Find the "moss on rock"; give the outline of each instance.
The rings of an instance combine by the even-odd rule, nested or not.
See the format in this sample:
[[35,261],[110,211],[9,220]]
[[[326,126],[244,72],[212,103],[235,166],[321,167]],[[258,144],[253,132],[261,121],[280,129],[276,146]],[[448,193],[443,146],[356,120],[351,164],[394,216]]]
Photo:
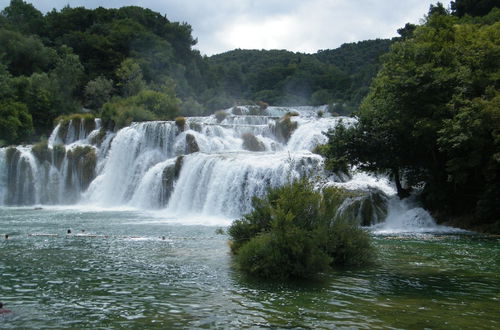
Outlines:
[[48,148],[48,144],[47,140],[44,140],[32,146],[31,152],[37,159],[40,163],[47,162],[45,161],[50,161],[50,153]]
[[182,116],[180,116],[175,118],[175,123],[180,132],[184,131],[186,122],[186,118]]
[[66,149],[64,145],[60,144],[58,145],[54,145],[52,151],[53,163],[59,170],[66,155]]
[[[95,176],[95,167],[97,163],[97,156],[94,148],[89,146],[79,146],[71,150],[68,150],[67,155],[69,164],[68,165],[70,168],[75,170],[74,172],[78,174],[78,179],[80,186],[83,190],[87,188]],[[67,184],[71,184],[72,178],[72,171],[68,171]]]
[[84,113],[82,114],[73,114],[61,116],[55,119],[54,123],[60,125],[58,133],[58,137],[63,141],[67,138],[67,134],[71,125],[75,131],[79,131],[82,123],[83,123],[83,127],[86,134],[88,134],[96,128],[95,119],[95,115],[88,113]]
[[342,209],[341,216],[347,218],[356,220],[357,223],[362,226],[370,226],[382,222],[385,218],[387,214],[388,201],[384,193],[378,190],[370,190],[368,191],[354,191],[352,196],[345,201]]
[[222,110],[215,112],[215,117],[219,123],[223,121],[228,115],[227,112],[226,112]]

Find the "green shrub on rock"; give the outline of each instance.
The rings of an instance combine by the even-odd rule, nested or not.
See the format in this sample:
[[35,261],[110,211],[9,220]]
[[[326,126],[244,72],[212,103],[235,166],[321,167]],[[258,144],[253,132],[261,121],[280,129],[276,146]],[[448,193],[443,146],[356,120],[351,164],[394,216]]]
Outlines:
[[48,148],[48,144],[47,140],[44,140],[32,146],[32,150],[31,150],[33,154],[38,160],[41,164],[42,163],[46,161],[49,161],[50,156]]
[[182,116],[180,116],[175,118],[175,123],[180,132],[184,131],[186,122],[186,118]]
[[95,121],[95,116],[90,113],[74,113],[76,114],[62,115],[53,120],[55,124],[60,124],[60,127],[58,133],[59,138],[64,141],[66,139],[68,131],[71,125],[75,131],[79,131],[81,123],[83,123],[84,129],[87,134],[94,130],[96,126]]
[[228,229],[228,233],[231,238],[231,249],[235,256],[236,265],[241,271],[254,276],[271,279],[308,278],[328,270],[335,265],[362,265],[370,262],[374,255],[369,234],[352,222],[337,217],[337,211],[343,200],[349,197],[350,193],[337,188],[328,188],[322,193],[313,189],[312,184],[303,179],[281,187],[270,189],[266,197],[252,199],[254,210],[232,224]]
[[228,115],[227,112],[226,112],[222,110],[215,112],[215,116],[217,120],[219,123],[223,121],[227,116]]
[[60,169],[63,161],[66,155],[66,150],[65,145],[61,144],[59,144],[53,146],[53,161],[55,166],[59,169]]
[[68,164],[69,168],[74,169],[71,171],[69,171],[67,178],[67,184],[71,184],[73,173],[78,174],[78,180],[80,185],[82,189],[86,189],[95,177],[95,167],[97,163],[97,156],[94,148],[89,146],[78,146],[73,149],[67,150]]

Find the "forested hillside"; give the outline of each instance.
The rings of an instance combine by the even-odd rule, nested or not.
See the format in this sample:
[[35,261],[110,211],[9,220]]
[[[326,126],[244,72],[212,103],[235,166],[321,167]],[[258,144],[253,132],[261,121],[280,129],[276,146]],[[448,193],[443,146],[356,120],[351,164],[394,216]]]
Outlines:
[[228,98],[255,100],[263,100],[271,104],[293,105],[302,104],[309,104],[316,105],[337,103],[336,111],[342,113],[351,112],[368,92],[368,87],[379,68],[379,57],[388,51],[391,40],[378,39],[342,45],[339,49],[331,50],[324,50],[314,54],[296,53],[284,50],[244,50],[238,49],[210,57],[209,61]]
[[347,113],[356,107],[367,91],[367,87],[378,68],[378,57],[388,49],[390,40],[378,40],[346,45],[337,50],[320,52],[312,55],[276,50],[267,51],[237,50],[207,58],[192,47],[196,44],[190,24],[169,21],[165,15],[144,8],[131,6],[118,9],[91,9],[66,7],[43,14],[31,4],[21,0],[14,0],[0,13],[0,140],[5,144],[28,142],[48,135],[57,117],[85,111],[102,117],[109,128],[123,126],[135,120],[171,119],[178,115],[196,115],[209,113],[235,104],[262,101],[272,104],[315,104],[336,103],[335,112]]

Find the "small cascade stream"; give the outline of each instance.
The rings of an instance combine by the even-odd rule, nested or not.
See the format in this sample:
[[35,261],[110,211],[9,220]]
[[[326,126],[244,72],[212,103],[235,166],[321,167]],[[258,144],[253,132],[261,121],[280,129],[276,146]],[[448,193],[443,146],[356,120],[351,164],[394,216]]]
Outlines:
[[349,126],[355,124],[355,119],[347,117],[331,117],[323,107],[270,107],[256,114],[250,107],[239,107],[225,110],[225,116],[190,117],[183,123],[171,121],[135,123],[116,132],[103,131],[99,120],[73,120],[57,125],[47,142],[31,146],[19,146],[0,149],[0,203],[4,205],[87,205],[107,208],[124,206],[147,210],[158,210],[171,216],[194,214],[210,217],[216,216],[235,218],[251,210],[252,195],[262,197],[269,186],[279,186],[302,176],[319,177],[325,185],[334,185],[359,192],[358,197],[346,200],[341,210],[365,226],[376,225],[387,219],[386,224],[395,228],[399,227],[397,214],[406,218],[418,212],[428,228],[434,224],[432,217],[412,205],[401,203],[392,198],[395,192],[388,179],[374,177],[362,172],[356,172],[352,178],[340,175],[327,178],[324,173],[322,157],[311,152],[316,146],[327,142],[325,132],[339,125]]

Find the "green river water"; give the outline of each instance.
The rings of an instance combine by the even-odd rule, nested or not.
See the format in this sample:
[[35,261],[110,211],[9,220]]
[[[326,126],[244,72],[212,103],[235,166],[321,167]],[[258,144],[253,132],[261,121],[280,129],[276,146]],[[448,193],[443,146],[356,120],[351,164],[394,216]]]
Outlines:
[[[339,270],[321,277],[318,281],[305,283],[267,283],[243,277],[232,268],[227,235],[216,235],[216,226],[180,225],[170,220],[132,211],[89,211],[61,209],[0,208],[0,299],[13,313],[0,315],[0,328],[301,328],[426,328],[443,329],[500,328],[500,239],[471,234],[373,234],[379,258],[376,265],[365,269]],[[75,235],[84,230],[87,236],[65,235],[70,227]],[[58,234],[58,236],[28,236],[35,233]],[[5,233],[10,235],[9,241],[2,238]]]

